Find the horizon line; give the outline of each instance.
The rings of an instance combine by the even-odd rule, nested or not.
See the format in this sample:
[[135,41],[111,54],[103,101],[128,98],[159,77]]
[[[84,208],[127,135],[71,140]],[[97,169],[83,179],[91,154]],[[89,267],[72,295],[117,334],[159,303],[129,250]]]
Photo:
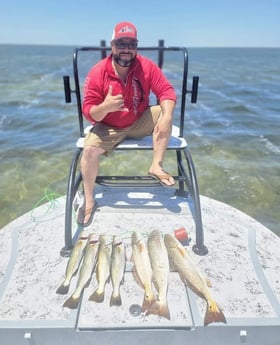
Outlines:
[[[64,47],[86,47],[99,46],[101,45],[95,44],[70,44],[50,43],[16,43],[0,42],[0,45],[17,46],[43,46]],[[271,48],[275,49],[279,49],[280,45],[278,46],[244,46],[243,45],[239,46],[229,46],[231,45],[225,46],[215,45],[211,46],[195,45],[191,45],[187,47],[190,48],[232,48],[237,49],[235,48],[242,49],[240,48],[251,49],[249,48],[256,49],[271,49]],[[185,45],[166,45],[166,47],[171,47],[178,46],[182,47]],[[148,45],[142,45],[142,47],[153,46],[155,46],[150,44]],[[139,49],[141,49],[141,46],[139,46]],[[106,46],[107,48],[111,46]]]

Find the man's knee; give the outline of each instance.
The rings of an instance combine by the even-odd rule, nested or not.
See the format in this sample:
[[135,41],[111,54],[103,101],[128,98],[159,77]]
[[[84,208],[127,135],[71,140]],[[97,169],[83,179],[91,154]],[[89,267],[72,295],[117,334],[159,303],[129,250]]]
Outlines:
[[83,158],[87,160],[90,160],[94,158],[98,157],[105,152],[104,151],[104,150],[99,147],[90,145],[89,146],[85,146],[83,150]]

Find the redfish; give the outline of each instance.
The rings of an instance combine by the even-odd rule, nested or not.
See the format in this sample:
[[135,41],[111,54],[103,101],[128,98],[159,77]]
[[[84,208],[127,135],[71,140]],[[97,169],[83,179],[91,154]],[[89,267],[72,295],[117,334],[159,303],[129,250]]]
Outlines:
[[216,302],[210,293],[205,279],[200,273],[196,267],[192,259],[185,249],[181,244],[174,236],[170,234],[166,234],[164,237],[164,241],[166,246],[169,258],[170,265],[178,272],[183,282],[195,293],[206,301],[207,307],[204,319],[204,327],[213,322],[222,322],[226,323],[225,317],[223,313],[219,308]]
[[113,289],[112,294],[110,300],[110,306],[120,306],[122,303],[120,291],[120,287],[124,282],[124,277],[126,261],[126,248],[124,243],[116,234],[113,238],[112,246],[111,265],[110,273]]
[[169,272],[169,263],[168,254],[164,242],[163,238],[161,234],[158,230],[153,230],[150,234],[147,241],[148,251],[151,263],[153,280],[152,280],[155,287],[158,293],[157,297],[149,309],[148,308],[147,314],[156,314],[165,318],[170,319],[170,313],[167,301],[168,282]]

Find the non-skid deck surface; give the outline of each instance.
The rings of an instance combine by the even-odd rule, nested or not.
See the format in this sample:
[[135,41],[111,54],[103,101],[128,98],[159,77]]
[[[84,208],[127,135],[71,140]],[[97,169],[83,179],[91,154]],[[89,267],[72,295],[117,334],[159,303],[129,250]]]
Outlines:
[[[105,233],[109,236],[118,233],[122,235],[128,246],[128,260],[131,233],[136,230],[146,236],[153,230],[157,229],[165,233],[184,226],[187,230],[192,241],[188,247],[199,269],[212,283],[211,292],[226,316],[228,326],[240,324],[259,325],[271,324],[280,325],[280,285],[279,281],[280,271],[280,239],[261,225],[242,213],[226,205],[201,196],[205,240],[209,253],[205,256],[197,256],[190,250],[195,241],[195,229],[189,206],[185,199],[176,197],[169,191],[159,189],[153,194],[123,192],[124,195],[109,191],[97,193],[99,209],[95,215],[93,224],[86,230],[90,232]],[[90,285],[85,291],[80,309],[74,311],[62,307],[65,300],[76,288],[74,278],[68,296],[56,295],[56,289],[62,281],[68,258],[62,258],[59,253],[64,244],[64,215],[65,199],[61,198],[50,204],[44,205],[12,222],[0,231],[0,327],[13,327],[20,324],[44,327],[67,325],[69,327],[84,329],[105,328],[180,327],[202,326],[206,307],[205,302],[191,292],[187,293],[177,274],[171,272],[170,287],[168,294],[171,314],[171,321],[152,315],[131,316],[128,308],[133,304],[142,304],[143,292],[136,284],[130,272],[129,261],[125,284],[121,288],[123,299],[123,307],[109,307],[108,302],[111,286],[107,286],[105,303],[99,305],[88,301],[88,296],[93,290],[96,283],[94,275]]]
[[158,327],[163,328],[170,327],[190,329],[193,327],[192,319],[187,297],[186,290],[178,277],[177,273],[171,273],[168,294],[168,304],[170,311],[170,320],[156,315],[146,315],[138,313],[139,308],[142,304],[144,295],[143,291],[137,284],[131,272],[125,272],[125,281],[121,288],[122,305],[110,307],[110,298],[112,290],[111,283],[106,287],[104,303],[96,303],[88,300],[91,294],[97,286],[96,281],[93,281],[90,288],[86,289],[84,294],[77,325],[78,329],[106,329],[149,328]]

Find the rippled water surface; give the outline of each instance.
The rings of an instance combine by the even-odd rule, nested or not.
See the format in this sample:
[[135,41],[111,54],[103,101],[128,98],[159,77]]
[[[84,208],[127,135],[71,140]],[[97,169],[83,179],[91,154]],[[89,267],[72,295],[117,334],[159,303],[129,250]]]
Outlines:
[[[193,105],[188,102],[185,129],[185,133],[196,168],[201,194],[227,203],[256,218],[280,236],[280,181],[280,49],[234,48],[189,48],[189,81],[193,75],[198,75],[200,79],[198,103]],[[0,227],[32,208],[39,202],[55,196],[65,194],[68,172],[76,139],[79,135],[75,105],[65,104],[62,81],[62,76],[66,74],[72,75],[72,47],[24,46],[0,45],[0,143],[1,147],[0,184],[1,197],[0,206]],[[131,155],[125,158],[122,154],[115,153],[119,170],[124,171],[144,172],[149,168],[150,157],[140,153],[141,158]],[[167,58],[164,70],[180,95],[181,69],[177,58],[172,56]],[[111,159],[103,159],[102,170],[116,169]],[[173,166],[171,157],[167,154],[165,167],[172,172]],[[93,60],[88,56],[82,74],[86,73]]]

